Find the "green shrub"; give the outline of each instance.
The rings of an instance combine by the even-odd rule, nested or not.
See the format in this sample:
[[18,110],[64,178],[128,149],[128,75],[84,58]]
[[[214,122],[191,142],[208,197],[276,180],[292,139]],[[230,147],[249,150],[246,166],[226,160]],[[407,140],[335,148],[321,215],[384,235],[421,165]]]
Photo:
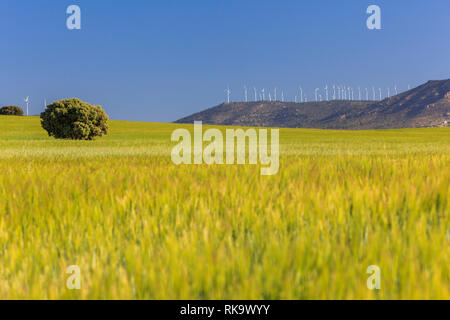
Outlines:
[[53,103],[47,106],[45,111],[40,115],[42,127],[47,131],[49,135],[59,139],[90,140],[107,134],[108,130],[108,117],[101,106],[93,106],[78,99],[65,99]]
[[0,115],[6,115],[23,116],[24,114],[24,112],[20,107],[16,106],[5,106],[1,108],[0,109]]

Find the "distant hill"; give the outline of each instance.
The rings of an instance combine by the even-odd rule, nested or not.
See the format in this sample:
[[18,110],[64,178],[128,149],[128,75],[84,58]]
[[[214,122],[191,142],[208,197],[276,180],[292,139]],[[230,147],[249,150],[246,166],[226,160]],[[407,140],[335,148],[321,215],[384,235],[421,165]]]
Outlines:
[[295,103],[278,101],[274,102],[263,101],[255,102],[240,102],[226,103],[189,116],[176,121],[176,123],[192,123],[196,121],[202,121],[206,124],[246,126],[306,128],[331,129],[380,129],[430,127],[447,126],[450,122],[450,79],[437,81],[430,81],[418,87],[381,101],[346,101],[338,100],[322,102]]

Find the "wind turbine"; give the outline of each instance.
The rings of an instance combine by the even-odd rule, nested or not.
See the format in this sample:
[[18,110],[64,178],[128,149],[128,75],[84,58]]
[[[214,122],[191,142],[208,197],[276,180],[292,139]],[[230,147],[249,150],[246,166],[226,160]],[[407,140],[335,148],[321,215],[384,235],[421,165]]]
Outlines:
[[303,91],[301,86],[299,87],[301,102],[303,102],[304,101],[303,96]]
[[269,95],[269,101],[272,102],[272,97],[270,92],[268,93]]
[[410,85],[408,83],[408,90],[410,90]]
[[382,99],[382,91],[380,87],[379,89],[379,96],[380,102]]
[[354,100],[354,95],[353,88],[351,87],[349,87],[350,93],[349,91],[350,99],[350,100]]
[[315,88],[315,100],[317,103],[318,99],[318,94],[319,88]]
[[387,87],[387,97],[390,98],[390,89],[391,88]]
[[284,93],[282,90],[281,97],[281,101],[284,102]]
[[369,99],[368,87],[367,89],[367,87],[365,88],[366,94],[366,101],[370,100]]
[[397,85],[394,86],[395,94],[396,95],[398,95],[398,90]]
[[277,99],[277,89],[275,86],[274,93],[274,101],[278,100]]
[[297,103],[297,95],[295,95],[294,102]]
[[360,102],[361,100],[361,88],[362,87],[358,86],[358,96]]
[[337,86],[333,85],[333,98],[331,99],[336,100],[336,87]]
[[27,96],[24,100],[26,104],[26,114],[28,117],[29,113],[29,96]]
[[227,103],[230,103],[230,95],[231,91],[229,87],[229,85],[225,91],[227,94]]
[[341,93],[340,86],[335,87],[337,88],[338,96],[338,100],[341,100]]
[[326,101],[330,100],[329,99],[328,91],[328,87],[327,83],[325,87],[326,95]]
[[256,103],[257,99],[257,91],[256,87],[252,88],[254,89],[254,100]]
[[262,101],[266,100],[265,99],[265,89],[263,88],[261,92],[262,92]]
[[245,100],[245,102],[248,102],[248,93],[247,88],[248,87],[244,86]]
[[374,102],[376,100],[375,87],[374,86],[372,88],[373,98]]
[[319,94],[319,101],[322,102],[322,96],[323,95]]

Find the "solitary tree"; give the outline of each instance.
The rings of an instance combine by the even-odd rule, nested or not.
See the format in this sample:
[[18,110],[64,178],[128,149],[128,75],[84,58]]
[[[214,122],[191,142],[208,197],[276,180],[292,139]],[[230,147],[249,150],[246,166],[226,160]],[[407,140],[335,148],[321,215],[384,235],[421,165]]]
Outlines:
[[108,117],[101,106],[93,106],[78,99],[65,99],[53,103],[47,106],[45,111],[40,115],[42,127],[47,131],[49,135],[59,139],[92,140],[96,137],[100,137],[108,133]]

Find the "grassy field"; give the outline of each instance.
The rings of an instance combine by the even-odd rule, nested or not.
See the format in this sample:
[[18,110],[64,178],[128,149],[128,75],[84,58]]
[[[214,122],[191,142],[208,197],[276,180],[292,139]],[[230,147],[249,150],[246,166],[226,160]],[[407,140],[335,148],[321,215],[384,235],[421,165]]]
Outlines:
[[[170,159],[172,130],[188,125],[140,123],[111,121],[111,134],[92,142],[54,140],[40,128],[39,118],[0,117],[0,299],[275,299],[450,299],[450,128],[350,132],[286,129],[280,131],[280,172],[273,176],[261,176],[259,166],[186,166],[175,166]],[[366,285],[366,268],[377,264],[381,269],[381,290],[370,291]],[[77,264],[81,270],[81,290],[68,290],[66,268]]]

